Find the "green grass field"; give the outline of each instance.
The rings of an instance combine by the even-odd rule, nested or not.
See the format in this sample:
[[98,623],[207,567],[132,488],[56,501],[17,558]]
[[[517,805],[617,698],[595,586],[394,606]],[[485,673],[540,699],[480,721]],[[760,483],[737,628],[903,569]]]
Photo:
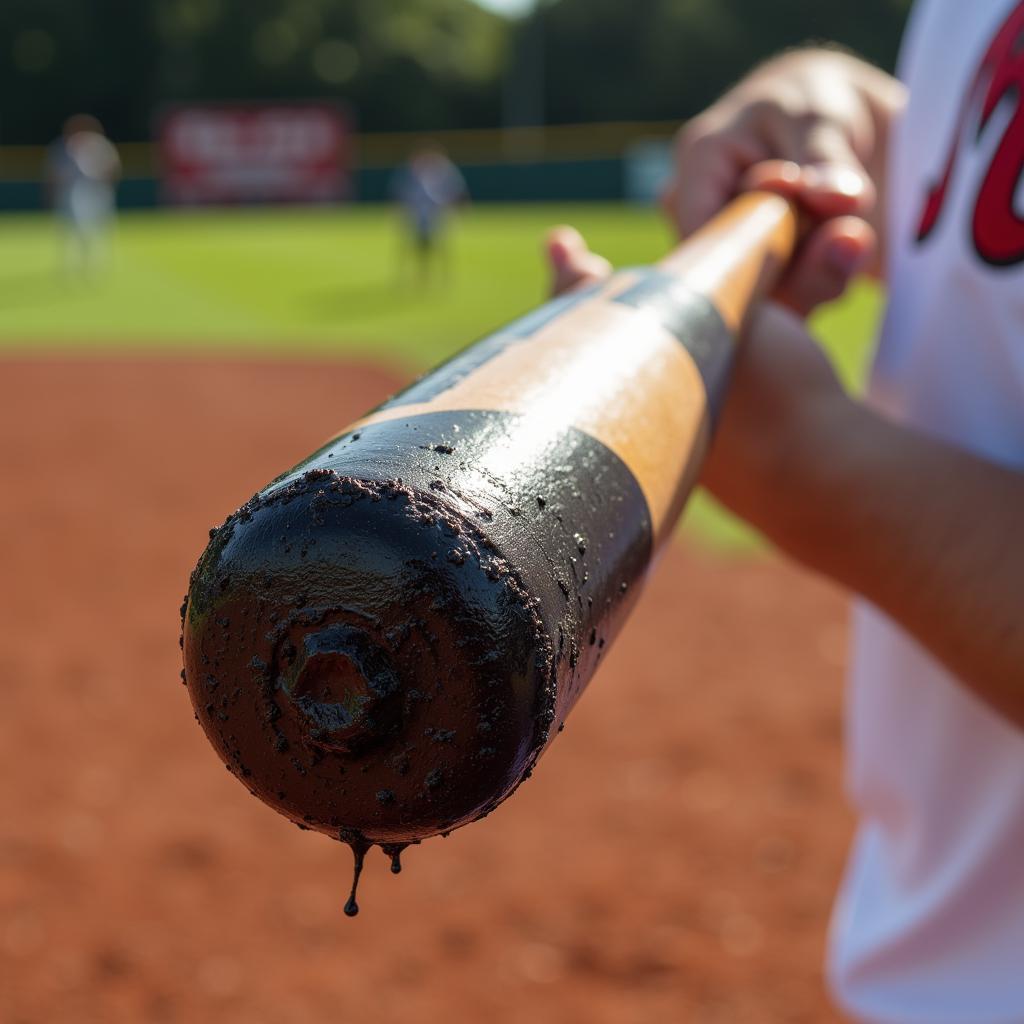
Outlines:
[[[398,279],[399,236],[393,213],[377,208],[126,214],[120,219],[108,272],[90,286],[58,275],[58,238],[51,219],[41,215],[0,216],[0,353],[154,351],[290,357],[353,357],[420,371],[537,303],[545,291],[540,239],[555,222],[575,223],[595,247],[617,264],[648,263],[666,250],[669,234],[653,210],[611,204],[568,206],[481,206],[467,211],[451,235],[451,280],[422,288]],[[813,324],[846,380],[856,385],[862,377],[881,302],[877,290],[866,285],[817,315]],[[750,539],[703,498],[692,505],[688,520],[704,535],[728,545],[745,545]]]

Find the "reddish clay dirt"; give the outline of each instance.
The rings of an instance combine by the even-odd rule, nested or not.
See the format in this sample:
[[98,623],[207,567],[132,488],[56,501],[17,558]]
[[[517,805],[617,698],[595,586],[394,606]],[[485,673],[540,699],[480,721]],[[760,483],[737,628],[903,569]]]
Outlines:
[[820,962],[830,899],[851,825],[839,795],[840,687],[846,633],[842,597],[774,559],[719,559],[678,544],[668,552],[625,636],[531,781],[490,819],[408,852],[399,879],[375,851],[364,875],[359,919],[341,915],[350,875],[350,851],[322,837],[300,832],[255,801],[219,764],[195,723],[179,678],[178,604],[209,527],[276,473],[396,386],[394,377],[363,366],[259,363],[41,360],[0,363],[0,566],[0,778],[0,1020],[8,1024],[168,1021],[275,1024],[486,1021],[490,1024],[639,1024],[643,1022],[817,1022],[834,1019],[822,990]]

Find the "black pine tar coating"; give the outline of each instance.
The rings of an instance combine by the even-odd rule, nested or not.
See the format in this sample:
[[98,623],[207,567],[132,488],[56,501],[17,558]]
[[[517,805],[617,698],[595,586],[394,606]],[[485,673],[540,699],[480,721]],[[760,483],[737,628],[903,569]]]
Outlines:
[[331,443],[257,495],[216,532],[193,577],[184,625],[186,676],[198,718],[228,767],[258,796],[297,822],[327,833],[386,843],[406,843],[450,829],[488,813],[522,781],[596,667],[608,639],[621,624],[652,549],[646,500],[628,468],[607,447],[577,429],[545,435],[538,451],[516,451],[526,435],[515,413],[447,411],[367,424]]

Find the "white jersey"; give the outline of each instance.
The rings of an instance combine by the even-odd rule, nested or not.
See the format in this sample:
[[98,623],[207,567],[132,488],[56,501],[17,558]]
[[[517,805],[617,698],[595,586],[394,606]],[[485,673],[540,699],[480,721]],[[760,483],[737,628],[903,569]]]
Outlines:
[[[1024,733],[978,701],[924,650],[876,609],[862,604],[856,611],[848,713],[848,786],[861,822],[832,924],[830,979],[837,1001],[857,1019],[890,1024],[1024,1024]],[[914,9],[901,60],[901,76],[910,88],[909,106],[892,142],[888,215],[890,303],[873,374],[871,399],[891,417],[1007,466],[1024,467],[1024,0],[926,0]],[[1006,546],[1024,544],[1023,523]],[[970,522],[964,530],[986,529],[984,523]]]

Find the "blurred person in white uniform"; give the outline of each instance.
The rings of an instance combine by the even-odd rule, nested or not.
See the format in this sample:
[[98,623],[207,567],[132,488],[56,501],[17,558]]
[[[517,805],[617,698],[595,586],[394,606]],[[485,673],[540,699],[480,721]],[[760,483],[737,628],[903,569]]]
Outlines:
[[108,257],[110,232],[116,211],[116,187],[121,175],[121,160],[115,147],[106,136],[99,121],[90,115],[79,114],[67,119],[60,138],[51,144],[47,155],[46,176],[51,202],[60,222],[62,235],[61,268],[66,275],[78,278],[91,278],[104,267]]

